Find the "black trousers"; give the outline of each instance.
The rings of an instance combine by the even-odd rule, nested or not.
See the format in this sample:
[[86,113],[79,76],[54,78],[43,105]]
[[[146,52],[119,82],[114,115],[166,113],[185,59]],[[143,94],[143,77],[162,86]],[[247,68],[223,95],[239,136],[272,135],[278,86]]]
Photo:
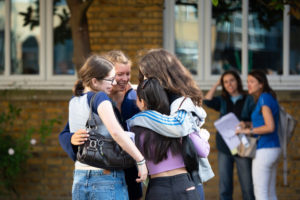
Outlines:
[[136,167],[136,166],[126,169],[124,169],[125,174],[125,178],[126,182],[128,188],[129,200],[136,200],[142,197],[142,187],[141,183],[137,183],[136,180],[138,176],[138,171]]
[[169,200],[200,200],[200,196],[199,193],[196,188],[194,183],[191,178],[189,174],[185,173],[186,174],[181,174],[173,176],[163,177],[161,177],[150,179],[146,194],[146,200],[162,200],[160,199]]

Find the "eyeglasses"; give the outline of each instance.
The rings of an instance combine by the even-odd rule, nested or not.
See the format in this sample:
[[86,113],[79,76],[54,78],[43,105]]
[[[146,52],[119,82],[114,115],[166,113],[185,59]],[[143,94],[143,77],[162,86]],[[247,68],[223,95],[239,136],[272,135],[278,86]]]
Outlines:
[[115,80],[115,77],[111,78],[113,79],[107,79],[105,78],[101,79],[107,81],[111,82],[111,84],[112,86]]

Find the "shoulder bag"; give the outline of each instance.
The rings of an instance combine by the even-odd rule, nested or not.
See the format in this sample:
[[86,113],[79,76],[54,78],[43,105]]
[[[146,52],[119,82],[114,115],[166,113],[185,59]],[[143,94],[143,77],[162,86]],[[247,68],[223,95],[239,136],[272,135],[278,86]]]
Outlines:
[[246,137],[248,141],[248,143],[247,148],[241,140],[239,147],[238,145],[237,149],[238,155],[242,157],[254,158],[256,153],[257,141],[259,140],[260,136],[256,137],[246,136]]
[[122,150],[122,148],[111,138],[106,137],[99,132],[97,125],[105,125],[103,124],[97,124],[95,117],[99,117],[92,113],[92,104],[94,100],[95,94],[90,101],[90,105],[89,118],[86,123],[86,127],[88,131],[89,137],[87,141],[83,144],[79,146],[77,154],[77,160],[81,162],[89,165],[95,167],[102,168],[110,170],[115,169],[123,169],[131,167],[136,164],[135,160],[126,152]]

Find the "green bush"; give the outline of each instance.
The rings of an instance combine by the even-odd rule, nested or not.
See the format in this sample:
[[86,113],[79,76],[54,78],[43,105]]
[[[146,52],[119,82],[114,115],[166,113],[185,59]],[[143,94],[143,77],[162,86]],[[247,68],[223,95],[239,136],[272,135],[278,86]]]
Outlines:
[[4,190],[11,191],[18,194],[14,185],[16,181],[16,179],[20,176],[26,162],[32,155],[32,149],[37,141],[31,137],[35,133],[39,133],[41,142],[44,143],[47,136],[51,135],[54,124],[60,123],[60,119],[52,119],[47,121],[43,120],[38,128],[29,128],[17,134],[13,134],[12,131],[16,121],[21,113],[21,109],[14,106],[10,104],[7,112],[2,112],[0,115],[0,189],[0,193],[4,193]]

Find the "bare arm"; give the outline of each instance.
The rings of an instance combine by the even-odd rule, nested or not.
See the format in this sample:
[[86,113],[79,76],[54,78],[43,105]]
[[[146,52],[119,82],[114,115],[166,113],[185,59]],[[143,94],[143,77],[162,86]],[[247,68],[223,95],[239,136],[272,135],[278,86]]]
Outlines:
[[211,88],[206,94],[204,98],[206,100],[211,100],[213,97],[218,86],[220,86],[221,85],[220,80],[221,82],[220,78]]
[[267,106],[262,106],[262,113],[265,125],[258,127],[254,128],[253,127],[251,131],[251,128],[242,128],[238,130],[237,131],[238,135],[240,133],[249,134],[253,134],[251,133],[258,134],[268,134],[274,131],[275,129],[275,125],[274,120],[271,109]]
[[[99,104],[98,108],[97,109],[98,113],[104,124],[114,140],[120,145],[123,150],[124,150],[130,155],[138,162],[144,159],[143,155],[140,152],[127,134],[126,134],[117,120],[115,116],[111,102],[106,100]],[[145,164],[141,165],[138,165],[140,179],[137,179],[138,182],[143,181],[146,179],[148,172]]]

